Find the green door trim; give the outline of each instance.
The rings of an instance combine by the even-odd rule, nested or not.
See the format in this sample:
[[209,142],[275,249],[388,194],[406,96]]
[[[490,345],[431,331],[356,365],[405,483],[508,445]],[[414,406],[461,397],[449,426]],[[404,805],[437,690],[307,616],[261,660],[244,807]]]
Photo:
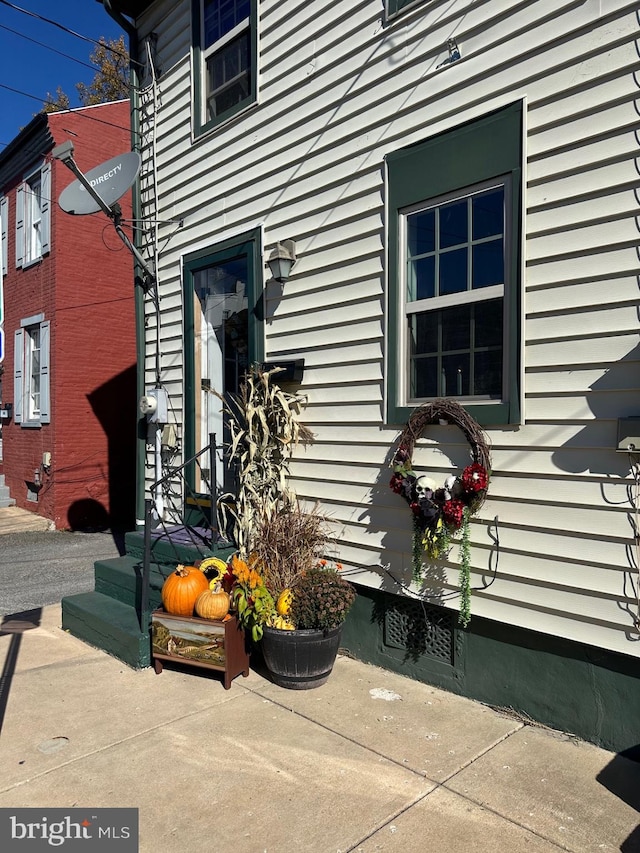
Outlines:
[[[262,233],[260,227],[249,231],[185,255],[183,261],[183,297],[184,403],[183,422],[184,458],[189,459],[196,453],[196,387],[194,345],[194,274],[213,264],[246,255],[248,262],[247,266],[248,328],[249,363],[264,361],[264,324],[262,258]],[[192,465],[185,473],[190,484],[194,484]]]

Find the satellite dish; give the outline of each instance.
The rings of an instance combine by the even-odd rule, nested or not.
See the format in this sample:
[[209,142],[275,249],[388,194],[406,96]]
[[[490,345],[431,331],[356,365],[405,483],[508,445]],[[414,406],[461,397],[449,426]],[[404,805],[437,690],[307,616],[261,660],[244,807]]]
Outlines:
[[[138,152],[127,152],[105,162],[86,173],[85,177],[109,208],[132,186],[138,175],[141,167],[141,158]],[[59,198],[59,206],[66,212],[70,214],[92,214],[101,210],[100,206],[78,179],[62,191]]]

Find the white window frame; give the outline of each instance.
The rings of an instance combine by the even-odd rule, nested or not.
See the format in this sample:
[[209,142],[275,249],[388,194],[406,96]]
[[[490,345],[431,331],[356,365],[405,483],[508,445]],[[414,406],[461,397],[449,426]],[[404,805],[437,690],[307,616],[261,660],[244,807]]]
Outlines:
[[[194,123],[194,131],[196,136],[229,119],[256,103],[258,83],[257,65],[258,59],[257,31],[258,23],[258,0],[249,0],[249,12],[246,18],[236,24],[231,30],[209,45],[205,43],[204,0],[193,0],[194,53],[196,60],[194,83],[195,94],[194,105],[195,118]],[[236,76],[233,80],[247,79],[247,95],[236,104],[214,115],[209,115],[209,103],[213,94],[209,89],[208,61],[244,33],[248,33],[249,47],[248,66],[241,74]],[[221,93],[235,81],[228,81],[217,93]]]
[[[24,427],[37,427],[50,421],[50,322],[44,320],[44,313],[21,319],[19,329],[15,330],[14,343],[14,422]],[[37,376],[33,372],[34,334],[37,329],[38,336],[39,362]],[[33,388],[37,383],[37,391]]]
[[[209,102],[214,95],[223,91],[223,89],[219,89],[211,92],[208,87],[209,78],[208,67],[208,60],[224,48],[241,34],[250,29],[250,16],[235,27],[203,51],[203,68],[202,72],[205,83],[203,87],[203,102],[202,107],[204,116],[206,121],[214,121],[218,119],[219,114],[209,116]],[[232,84],[232,83],[245,77],[248,79],[248,87],[250,90],[251,80],[251,65],[232,80],[226,82],[224,89]]]
[[26,180],[25,215],[25,263],[30,263],[42,256],[42,178],[39,172]]
[[[50,251],[51,171],[51,163],[46,164],[28,173],[18,188],[16,196],[16,268],[25,268],[37,262]],[[37,186],[38,193],[33,192]]]
[[[478,183],[438,197],[414,204],[399,211],[399,244],[401,248],[400,282],[401,310],[404,321],[399,331],[400,351],[403,355],[403,363],[399,372],[399,383],[402,405],[413,406],[426,402],[425,398],[414,397],[410,394],[411,360],[409,328],[411,315],[493,300],[499,298],[503,299],[502,322],[502,361],[503,365],[501,394],[503,399],[507,396],[507,372],[504,367],[508,362],[509,333],[507,319],[509,315],[507,300],[511,290],[508,259],[512,240],[509,218],[504,211],[509,210],[511,189],[510,176],[506,175],[495,179]],[[467,260],[467,290],[413,301],[408,300],[407,264],[408,258],[407,220],[411,214],[438,208],[456,201],[466,200],[474,196],[500,187],[504,188],[503,231],[504,282],[474,290],[469,287],[471,251]],[[469,395],[448,394],[462,403],[486,402],[492,399],[487,395],[467,394]],[[475,242],[469,233],[467,246],[471,247]],[[435,254],[443,254],[436,247]]]

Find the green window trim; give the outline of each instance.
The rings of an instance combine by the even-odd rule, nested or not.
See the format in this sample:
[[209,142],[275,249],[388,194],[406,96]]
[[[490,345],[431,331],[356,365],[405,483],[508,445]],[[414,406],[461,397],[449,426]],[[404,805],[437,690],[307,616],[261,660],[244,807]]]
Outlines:
[[198,137],[229,120],[257,100],[258,33],[258,0],[251,0],[250,7],[250,21],[249,25],[250,53],[249,93],[246,97],[213,119],[207,120],[204,94],[206,88],[202,24],[202,8],[203,0],[192,0],[192,55],[194,88],[193,113],[193,121],[194,137]]
[[506,399],[498,402],[462,402],[466,410],[480,423],[487,426],[520,423],[521,302],[522,184],[522,104],[518,102],[467,124],[442,133],[428,140],[388,154],[386,158],[388,216],[388,297],[386,414],[388,423],[394,425],[406,422],[415,407],[399,401],[401,371],[406,371],[405,354],[401,349],[401,325],[404,321],[400,299],[402,250],[400,239],[400,218],[404,209],[505,175],[510,178],[511,190],[505,225],[512,235],[510,253],[507,259],[509,284],[505,296],[505,319],[508,332],[505,341]]
[[425,2],[425,0],[386,0],[387,19],[392,19],[402,12],[406,7],[418,5]]
[[183,269],[184,323],[183,337],[185,382],[184,387],[184,459],[194,456],[196,443],[196,382],[193,344],[195,331],[194,302],[194,274],[214,264],[244,255],[248,261],[248,324],[249,364],[264,361],[264,321],[262,265],[262,234],[260,228],[250,231],[189,254],[184,257]]

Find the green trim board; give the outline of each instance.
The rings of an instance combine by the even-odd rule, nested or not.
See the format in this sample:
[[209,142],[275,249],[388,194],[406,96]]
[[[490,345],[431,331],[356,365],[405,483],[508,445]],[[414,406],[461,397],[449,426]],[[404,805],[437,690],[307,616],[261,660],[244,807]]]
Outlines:
[[504,400],[463,402],[470,414],[483,425],[520,423],[520,365],[521,331],[520,327],[522,214],[522,103],[518,102],[507,107],[413,145],[388,154],[386,160],[388,223],[387,235],[388,252],[387,371],[387,423],[394,424],[406,423],[414,407],[400,400],[401,372],[407,370],[401,341],[402,305],[401,293],[402,279],[400,268],[402,258],[401,217],[408,208],[476,186],[483,182],[504,178],[510,187],[505,202],[505,226],[510,236],[505,272],[505,306],[504,365],[506,376]]
[[387,18],[389,19],[393,19],[399,15],[402,11],[408,7],[414,7],[425,3],[425,0],[386,0]]
[[184,324],[183,335],[185,382],[184,386],[185,402],[184,425],[184,454],[187,459],[196,453],[196,394],[195,357],[194,277],[195,273],[215,264],[242,257],[247,259],[248,347],[248,363],[262,362],[264,358],[264,327],[262,257],[262,236],[260,228],[250,231],[214,244],[185,256],[183,266],[183,284]]
[[[574,734],[603,748],[618,752],[638,750],[640,745],[640,659],[554,636],[473,616],[467,630],[458,627],[456,611],[427,604],[424,614],[421,601],[383,591],[357,586],[358,595],[344,626],[341,647],[359,659],[493,706],[512,710],[552,728]],[[407,641],[402,648],[386,634],[390,614],[402,612],[408,600],[419,605],[406,632]],[[432,637],[434,631],[432,611],[436,611],[436,620],[451,627],[450,658],[443,654],[446,638],[431,649],[420,637]]]

